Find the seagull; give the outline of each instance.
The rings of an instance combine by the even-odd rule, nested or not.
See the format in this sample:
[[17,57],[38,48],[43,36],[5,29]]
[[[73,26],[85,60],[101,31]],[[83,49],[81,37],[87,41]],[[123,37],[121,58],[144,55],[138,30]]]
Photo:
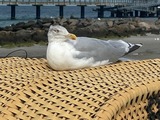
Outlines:
[[76,37],[76,35],[72,34],[67,31],[67,29],[62,26],[58,25],[52,26],[54,25],[51,25],[48,32],[48,42],[47,51],[46,55],[47,61],[50,67],[55,70],[72,70],[85,68],[89,67],[93,67],[97,66],[104,65],[116,62],[121,57],[122,57],[135,50],[142,46],[142,44],[134,44],[126,42],[122,40],[103,40],[94,38],[84,37]]

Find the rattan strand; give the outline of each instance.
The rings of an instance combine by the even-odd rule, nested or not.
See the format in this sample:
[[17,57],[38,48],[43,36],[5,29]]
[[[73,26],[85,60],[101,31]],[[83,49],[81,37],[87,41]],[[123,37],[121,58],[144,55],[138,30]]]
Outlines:
[[[139,61],[125,62],[109,65],[92,68],[89,68],[71,71],[55,71],[50,68],[47,63],[45,59],[27,58],[27,59],[16,57],[12,57],[10,58],[0,58],[0,120],[70,120],[111,120],[115,119],[119,120],[123,119],[144,120],[149,118],[152,114],[152,112],[156,112],[160,109],[156,106],[160,104],[160,103],[154,102],[154,104],[150,105],[152,99],[160,99],[160,59],[154,59]],[[151,96],[159,96],[157,97],[153,97],[150,99]]]

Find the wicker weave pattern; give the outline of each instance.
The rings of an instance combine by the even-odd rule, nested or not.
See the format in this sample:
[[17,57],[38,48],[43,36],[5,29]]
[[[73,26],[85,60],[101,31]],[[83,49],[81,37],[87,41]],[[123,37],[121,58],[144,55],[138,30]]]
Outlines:
[[[146,108],[149,102],[149,97],[153,95],[159,95],[160,91],[160,59],[126,62],[111,65],[92,68],[76,70],[72,71],[55,71],[49,68],[45,59],[26,59],[20,58],[14,57],[16,58],[0,58],[0,118],[4,119],[15,120],[20,119],[26,120],[30,120],[34,119],[39,120],[43,119],[48,120],[94,120],[92,119],[100,120],[125,119],[127,118],[136,120],[137,119],[147,119],[148,115]],[[156,112],[158,109],[156,104],[154,104],[152,109]]]

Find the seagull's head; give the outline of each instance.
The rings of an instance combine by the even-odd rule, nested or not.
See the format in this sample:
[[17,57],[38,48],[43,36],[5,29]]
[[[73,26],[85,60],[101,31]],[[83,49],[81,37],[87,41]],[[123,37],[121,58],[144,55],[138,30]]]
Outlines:
[[51,25],[48,32],[48,41],[51,42],[64,42],[68,40],[68,39],[75,40],[76,40],[76,36],[75,35],[68,32],[67,29],[59,25],[54,25],[56,26]]

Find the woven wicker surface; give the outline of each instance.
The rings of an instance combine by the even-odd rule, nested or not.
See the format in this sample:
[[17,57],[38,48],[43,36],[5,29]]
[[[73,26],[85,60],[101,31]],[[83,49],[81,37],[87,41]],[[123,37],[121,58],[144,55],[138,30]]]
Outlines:
[[48,67],[48,65],[45,59],[31,59],[29,58],[25,59],[16,57],[14,58],[0,58],[0,120],[6,119],[13,120],[42,120],[40,119],[49,120],[93,120],[93,119],[97,120],[130,119],[137,120],[137,119],[141,120],[155,118],[159,118],[160,106],[160,59],[145,60],[141,61],[123,62],[115,64],[104,66],[92,68],[70,71],[55,71]]

